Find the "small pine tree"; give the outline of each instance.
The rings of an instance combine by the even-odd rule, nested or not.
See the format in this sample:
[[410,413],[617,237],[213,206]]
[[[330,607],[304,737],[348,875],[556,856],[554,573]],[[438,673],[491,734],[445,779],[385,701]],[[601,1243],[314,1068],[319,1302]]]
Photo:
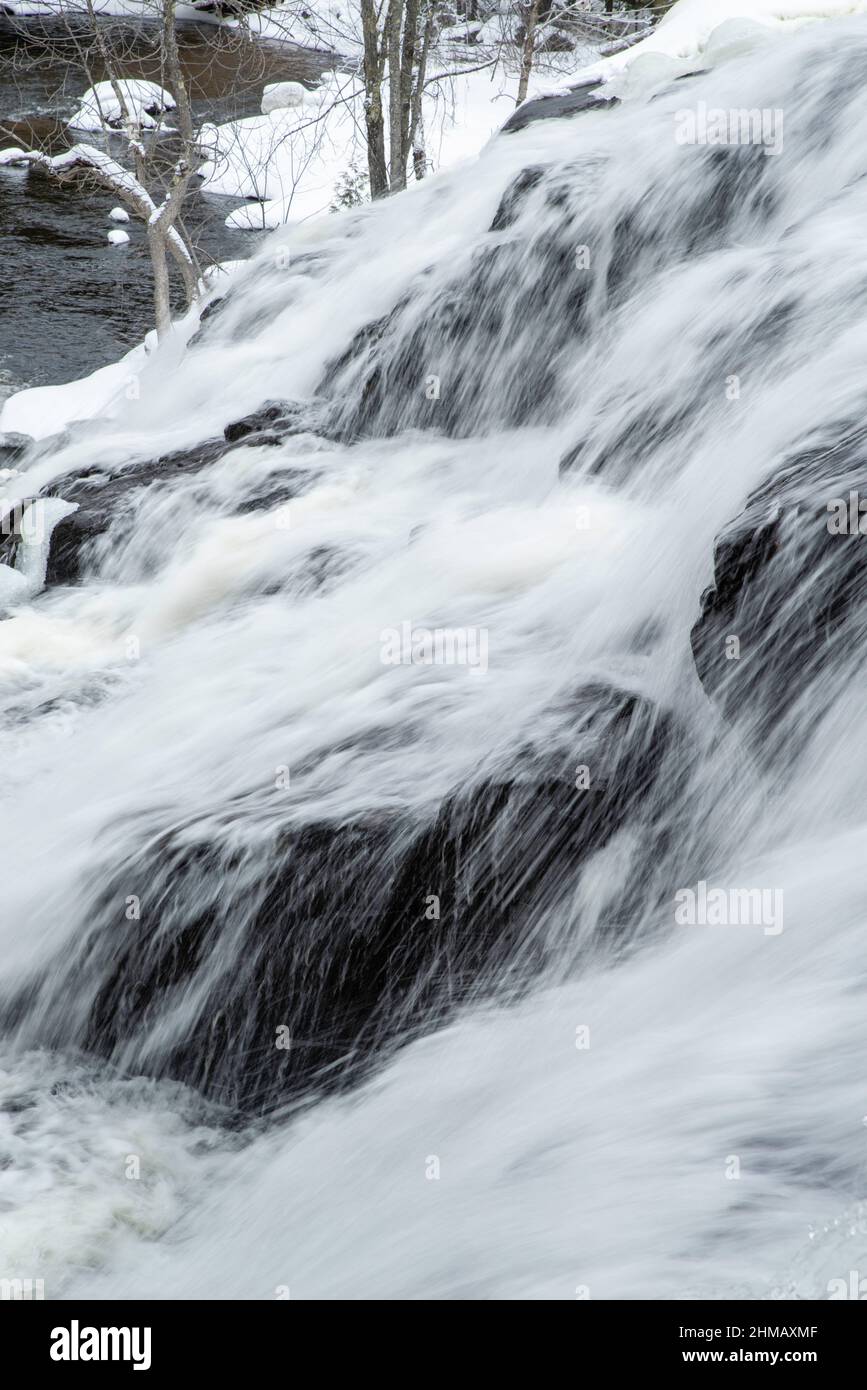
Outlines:
[[354,161],[340,175],[335,184],[332,200],[328,211],[337,212],[347,208],[360,206],[370,200],[369,178],[366,172],[362,171]]

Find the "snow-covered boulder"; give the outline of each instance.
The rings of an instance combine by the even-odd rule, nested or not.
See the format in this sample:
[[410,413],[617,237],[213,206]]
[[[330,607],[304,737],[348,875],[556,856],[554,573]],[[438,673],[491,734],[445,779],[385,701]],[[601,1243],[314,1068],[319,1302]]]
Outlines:
[[122,207],[115,207],[108,214],[110,220],[120,223],[128,223],[130,220],[129,213]]
[[261,112],[266,115],[273,111],[288,108],[297,108],[303,104],[307,95],[307,91],[301,83],[289,81],[265,85],[261,101]]
[[126,245],[130,240],[129,234],[121,229],[114,229],[108,232],[107,237],[108,242],[114,246]]
[[[156,83],[135,79],[121,79],[117,85],[127,109],[135,124],[142,129],[155,129],[166,112],[174,108],[176,104],[171,94]],[[88,89],[83,95],[79,109],[67,124],[72,129],[94,131],[122,126],[124,119],[122,106],[111,82],[103,81]]]

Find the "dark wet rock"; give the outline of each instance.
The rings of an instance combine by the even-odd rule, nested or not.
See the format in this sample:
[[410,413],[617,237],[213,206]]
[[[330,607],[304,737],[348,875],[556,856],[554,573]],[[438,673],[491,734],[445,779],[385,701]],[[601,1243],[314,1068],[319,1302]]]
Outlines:
[[314,408],[307,404],[282,400],[271,400],[265,402],[258,410],[228,425],[223,432],[227,443],[242,443],[252,445],[280,443],[283,438],[314,430],[320,422]]
[[231,300],[232,296],[227,293],[213,297],[200,311],[197,328],[188,341],[187,348],[189,350],[197,346],[207,339],[212,333],[215,323]]
[[509,118],[501,129],[501,133],[515,132],[538,120],[561,119],[589,110],[601,109],[618,104],[617,98],[605,98],[598,95],[602,82],[595,82],[571,90],[565,93],[542,97],[524,102]]
[[35,440],[30,436],[22,433],[12,432],[0,433],[0,468],[18,468],[24,460],[27,453],[35,444]]
[[113,474],[105,469],[95,469],[59,480],[52,489],[52,493],[78,505],[78,509],[58,523],[52,534],[45,585],[73,584],[81,579],[86,563],[90,543],[106,531],[121,511],[132,504],[132,499],[142,488],[162,485],[182,474],[197,472],[216,460],[226,451],[225,440],[211,440],[188,450],[177,451],[158,460],[132,465]]
[[[447,284],[423,276],[390,314],[361,330],[342,357],[328,366],[316,394],[334,402],[328,430],[341,439],[388,436],[406,428],[425,429],[460,437],[489,428],[526,425],[544,417],[556,384],[558,363],[585,334],[593,277],[576,266],[576,246],[591,241],[586,225],[581,227],[585,172],[559,168],[529,172],[498,212],[499,228],[520,216],[523,236],[483,241]],[[542,224],[530,214],[538,207],[547,214]],[[552,226],[551,208],[563,211]]]
[[[47,998],[40,1017],[53,1019],[56,1035],[42,1044],[72,1043],[148,1073],[178,1077],[233,1105],[258,1112],[308,1090],[348,1085],[407,1037],[441,1023],[461,1001],[537,973],[556,949],[550,932],[554,908],[574,895],[582,870],[626,822],[642,827],[641,811],[663,771],[672,731],[668,719],[632,693],[597,685],[576,693],[570,747],[522,746],[502,771],[485,771],[423,815],[403,809],[340,823],[323,821],[282,828],[267,845],[254,835],[247,850],[235,833],[230,845],[190,826],[143,839],[140,856],[99,879],[85,931],[63,969],[46,971],[39,990],[87,1002],[86,1019],[73,1028]],[[141,900],[141,920],[125,921],[124,906],[132,894]],[[174,1036],[164,1029],[166,1014],[177,1007],[184,1024]],[[655,863],[660,852],[648,827],[644,846],[647,863]],[[626,937],[626,923],[611,919],[612,947]],[[578,764],[590,768],[590,787],[575,787]],[[245,803],[232,808],[233,823],[243,824]],[[276,1046],[280,1028],[287,1029],[288,1048]]]
[[607,297],[613,305],[622,304],[655,273],[682,260],[691,260],[708,250],[716,252],[737,221],[767,222],[774,210],[778,197],[771,181],[773,163],[759,146],[735,146],[688,149],[695,168],[690,188],[692,203],[685,211],[681,208],[673,222],[670,207],[664,202],[634,205],[615,221],[606,280]]
[[[595,155],[552,166],[528,165],[506,191],[487,234],[455,265],[451,277],[420,275],[390,314],[364,327],[339,359],[329,364],[317,389],[317,397],[331,402],[328,431],[341,440],[390,436],[411,428],[457,437],[551,421],[560,409],[576,404],[563,373],[591,332],[603,336],[605,319],[662,272],[718,248],[768,220],[778,200],[775,161],[753,147],[688,148],[683,154],[692,164],[687,206],[683,206],[683,179],[677,179],[678,198],[637,196],[622,203],[620,214],[601,222],[597,194],[605,173],[605,162]],[[598,473],[680,436],[688,412],[679,389],[652,407],[624,404],[612,388],[612,409],[623,413],[623,438],[616,448],[606,439],[605,458],[587,460]],[[746,346],[777,345],[794,324],[792,307],[776,302],[767,321],[744,327]],[[709,405],[720,381],[717,361],[697,369],[697,390]],[[778,301],[784,291],[769,282],[770,299]],[[564,463],[564,472],[575,465],[575,457]],[[722,355],[723,345],[708,345]]]
[[[867,500],[867,431],[852,426],[824,442],[799,452],[750,495],[743,510],[717,538],[714,553],[714,583],[702,595],[700,616],[692,631],[692,649],[701,683],[728,721],[744,729],[767,757],[783,750],[793,735],[785,719],[809,690],[813,719],[819,716],[867,657],[867,536],[850,529],[848,517],[852,505],[857,528],[859,499]],[[730,637],[738,640],[740,655],[732,657],[726,650]],[[838,511],[846,517],[844,533],[833,532]]]
[[[143,489],[171,485],[179,476],[199,474],[238,446],[278,445],[287,437],[313,430],[321,417],[314,407],[291,402],[268,401],[256,413],[227,426],[223,436],[166,455],[155,461],[145,461],[114,470],[104,466],[61,478],[52,488],[51,493],[78,504],[78,510],[58,523],[52,536],[46,580],[47,585],[78,583],[85,571],[91,543],[106,532],[123,511],[131,508]],[[237,504],[238,513],[264,509],[295,497],[307,487],[315,474],[310,470],[296,470],[290,476],[275,474]]]
[[492,232],[504,230],[514,224],[526,201],[527,194],[540,183],[545,173],[545,167],[540,165],[531,165],[523,169],[504,194],[490,228]]
[[625,482],[640,464],[642,457],[647,458],[666,445],[684,437],[688,430],[697,424],[696,401],[676,403],[656,402],[652,405],[624,414],[623,426],[609,442],[604,454],[591,454],[586,441],[580,440],[561,457],[558,474],[563,477],[586,466],[587,477],[604,476],[608,483]]

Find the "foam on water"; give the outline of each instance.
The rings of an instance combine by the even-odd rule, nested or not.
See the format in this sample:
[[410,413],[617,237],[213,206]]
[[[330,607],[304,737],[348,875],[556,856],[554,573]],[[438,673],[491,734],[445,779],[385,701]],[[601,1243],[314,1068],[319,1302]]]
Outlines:
[[[20,605],[0,627],[5,755],[0,820],[2,999],[17,1000],[8,1070],[35,1123],[8,1133],[23,1209],[0,1223],[0,1274],[54,1278],[62,1295],[173,1297],[388,1297],[604,1297],[811,1297],[865,1259],[864,994],[864,752],[856,734],[863,684],[810,686],[797,709],[798,753],[771,767],[757,765],[741,730],[726,731],[698,684],[688,640],[719,532],[802,438],[863,414],[867,287],[862,235],[867,195],[867,27],[857,22],[811,31],[643,102],[494,140],[479,161],[386,204],[275,237],[245,270],[195,348],[157,355],[119,419],[73,438],[32,466],[27,485],[57,487],[81,467],[115,469],[201,442],[269,398],[305,399],[326,379],[333,429],[227,453],[218,463],[138,494],[88,552],[83,582]],[[139,865],[169,831],[181,844],[218,846],[222,870],[206,884],[210,910],[255,892],[278,827],[353,823],[377,813],[422,814],[487,769],[521,769],[529,743],[568,745],[574,711],[566,697],[597,680],[651,699],[680,731],[668,772],[641,810],[661,833],[653,869],[641,865],[648,824],[637,817],[565,886],[561,905],[534,928],[545,938],[544,969],[519,998],[477,1000],[440,1030],[412,1042],[362,1086],[235,1138],[204,1123],[191,1092],[143,1080],[181,1039],[207,1050],[214,984],[243,966],[242,920],[232,920],[207,958],[112,1054],[134,1079],[68,1060],[87,1037],[86,1020]],[[685,148],[673,140],[675,111],[697,98],[726,107],[782,107],[787,117],[784,155]],[[785,891],[785,930],[674,928],[673,894],[700,878]],[[382,664],[381,633],[406,621],[489,633],[489,669]],[[528,166],[545,168],[509,221],[489,230],[506,191]],[[418,382],[442,376],[442,429]],[[590,278],[576,289],[574,248],[591,248]],[[356,333],[386,319],[382,332],[339,362]],[[629,921],[616,940],[601,929],[618,902]],[[142,1183],[123,1179],[124,1155],[142,1152]],[[294,770],[289,788],[274,787],[280,766]],[[263,1048],[280,1019],[261,1018]],[[280,500],[247,507],[268,486]]]

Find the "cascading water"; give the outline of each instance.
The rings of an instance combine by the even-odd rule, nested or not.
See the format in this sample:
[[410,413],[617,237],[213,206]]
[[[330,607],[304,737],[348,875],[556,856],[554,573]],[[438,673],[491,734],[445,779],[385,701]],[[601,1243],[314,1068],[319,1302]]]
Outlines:
[[[48,443],[8,489],[10,506],[45,491],[78,507],[56,518],[45,591],[0,622],[4,747],[1,1013],[4,1041],[0,1273],[45,1279],[47,1296],[292,1298],[446,1298],[815,1297],[867,1256],[864,1187],[864,772],[857,722],[867,645],[857,536],[829,536],[824,503],[862,484],[867,318],[867,24],[813,29],[634,102],[498,137],[474,162],[386,204],[274,236],[207,317],[189,351],[162,350],[111,418]],[[676,112],[696,104],[785,112],[784,150],[677,144]],[[773,926],[681,926],[675,898],[700,883],[782,894]],[[408,631],[461,637],[458,660],[383,659]]]

